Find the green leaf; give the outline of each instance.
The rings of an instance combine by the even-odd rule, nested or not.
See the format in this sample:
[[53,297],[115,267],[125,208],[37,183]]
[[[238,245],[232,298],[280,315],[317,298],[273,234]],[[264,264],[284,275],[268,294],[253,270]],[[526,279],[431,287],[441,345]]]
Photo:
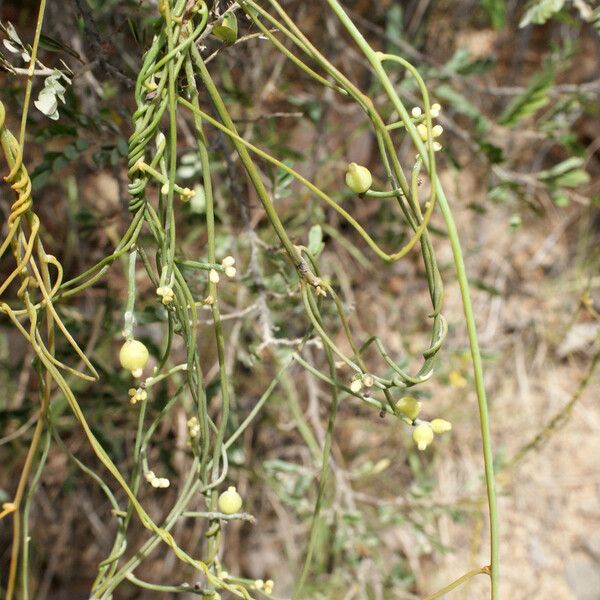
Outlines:
[[386,46],[387,51],[393,53],[401,49],[401,33],[404,29],[403,24],[403,10],[399,3],[392,3],[386,14],[385,32],[387,41]]
[[44,34],[41,34],[40,39],[40,47],[48,51],[59,53],[64,52],[79,60],[82,60],[80,54],[68,45],[61,41]]
[[238,30],[237,20],[235,14],[232,12],[228,12],[224,17],[220,25],[213,27],[212,34],[219,39],[228,44],[232,44],[237,40]]
[[564,191],[561,190],[551,193],[551,198],[556,205],[562,208],[568,206],[570,202],[568,195]]
[[563,187],[568,187],[572,188],[590,182],[590,175],[585,170],[581,169],[576,169],[557,178],[554,183],[558,186]]
[[530,24],[535,24],[539,25],[543,24],[555,14],[561,10],[565,4],[565,0],[538,0],[529,6],[519,24],[518,26],[522,28]]
[[537,178],[547,184],[555,188],[573,188],[590,181],[590,174],[582,168],[584,164],[584,160],[579,157],[572,157],[565,160],[551,168],[537,173]]
[[315,225],[310,228],[308,239],[308,248],[313,256],[317,257],[324,247],[322,240],[322,230],[320,225]]
[[498,120],[498,124],[510,127],[517,125],[523,119],[534,114],[539,109],[548,104],[549,100],[548,93],[554,82],[553,73],[550,71],[545,71],[534,76],[530,81],[528,86],[524,92],[512,100]]
[[540,181],[548,182],[566,174],[567,173],[575,169],[579,169],[584,163],[583,159],[579,157],[571,157],[548,169],[538,172],[537,177]]
[[504,0],[481,0],[482,7],[487,13],[491,21],[494,28],[498,30],[504,27],[506,19],[506,4]]
[[479,74],[487,71],[494,66],[495,62],[493,58],[488,56],[484,58],[477,59],[473,59],[469,50],[465,48],[458,48],[449,60],[443,67],[443,75],[452,75],[456,73],[464,75]]
[[458,112],[468,117],[473,121],[478,132],[483,134],[490,126],[488,119],[481,113],[479,109],[464,96],[448,85],[443,84],[435,90],[435,95],[449,104]]

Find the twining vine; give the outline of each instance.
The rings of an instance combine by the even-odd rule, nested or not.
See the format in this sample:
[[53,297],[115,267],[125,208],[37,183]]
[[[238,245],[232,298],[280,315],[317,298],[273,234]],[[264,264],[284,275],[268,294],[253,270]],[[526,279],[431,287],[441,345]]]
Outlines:
[[[1,516],[13,519],[11,562],[6,585],[6,598],[29,597],[28,552],[28,506],[45,464],[52,439],[104,491],[118,527],[109,554],[99,565],[90,598],[107,600],[124,580],[147,589],[166,592],[190,591],[214,599],[223,589],[245,599],[271,595],[274,582],[257,582],[225,572],[220,561],[223,524],[234,519],[252,520],[229,476],[228,451],[257,415],[293,364],[300,366],[330,387],[332,399],[325,439],[320,452],[321,471],[304,565],[296,580],[295,597],[300,598],[312,563],[318,522],[324,503],[339,400],[349,397],[390,415],[411,429],[417,447],[424,451],[436,436],[452,428],[446,420],[421,418],[421,404],[406,391],[429,380],[448,329],[442,313],[443,287],[427,226],[437,206],[442,213],[452,248],[470,342],[479,407],[490,521],[491,545],[490,564],[470,572],[431,597],[437,597],[481,572],[490,575],[492,600],[498,598],[498,528],[490,434],[480,354],[462,254],[454,220],[435,168],[442,126],[433,123],[441,108],[430,100],[426,85],[415,68],[402,57],[373,50],[337,0],[326,2],[366,58],[395,116],[386,122],[375,102],[325,57],[276,0],[240,0],[216,17],[203,0],[159,0],[160,28],[144,56],[134,89],[135,104],[128,155],[130,224],[113,253],[74,278],[65,281],[59,259],[45,252],[28,173],[23,161],[26,125],[46,2],[41,0],[35,36],[33,41],[19,139],[6,128],[4,105],[0,104],[0,140],[9,172],[5,179],[17,195],[7,222],[0,257],[13,253],[15,267],[0,287],[3,295],[13,282],[21,282],[12,305],[2,301],[0,309],[33,348],[40,382],[39,415],[25,463],[13,500],[4,504]],[[410,230],[410,239],[401,249],[384,249],[351,212],[336,201],[337,191],[321,189],[290,166],[240,135],[200,48],[202,40],[212,32],[229,41],[237,36],[236,14],[245,14],[255,27],[303,73],[361,107],[369,121],[387,181],[386,189],[374,189],[372,175],[363,165],[350,164],[344,181],[353,193],[393,203],[398,211],[397,231]],[[220,310],[219,286],[222,278],[237,279],[236,257],[217,255],[212,163],[207,140],[216,131],[227,137],[288,259],[288,272],[295,275],[298,292],[294,298],[304,310],[307,332],[293,352],[280,359],[278,372],[254,407],[231,434],[231,397],[233,385],[226,361],[227,343]],[[409,373],[376,336],[358,340],[334,284],[321,277],[320,259],[306,246],[293,242],[256,165],[258,160],[270,163],[290,176],[343,219],[384,264],[397,261],[419,246],[431,303],[431,339],[417,372]],[[130,399],[139,411],[131,472],[121,473],[94,434],[69,383],[72,377],[95,381],[100,375],[60,318],[55,306],[73,299],[102,279],[115,261],[122,258],[127,262],[128,292],[123,317],[123,342],[119,356],[122,367],[131,372]],[[140,486],[167,487],[170,480],[151,471],[147,452],[160,421],[183,399],[193,408],[187,418],[192,461],[177,498],[163,522],[156,523],[139,501]],[[178,242],[177,217],[180,206],[194,198],[194,191],[177,183],[179,127],[180,115],[191,115],[206,205],[204,226],[207,240],[202,259],[182,255]],[[57,388],[63,394],[97,457],[126,495],[126,504],[120,504],[107,481],[68,451],[47,409]],[[148,372],[149,351],[138,338],[136,273],[143,267],[167,313],[164,342],[152,373]],[[133,572],[160,542],[170,547],[178,559],[204,574],[204,586],[154,584],[140,580]],[[199,311],[209,308],[219,368],[219,411],[209,410],[206,379],[198,351]],[[184,551],[169,532],[182,518],[204,519],[206,535],[192,554]],[[388,69],[404,69],[414,79],[421,94],[421,106],[408,111],[388,76]],[[154,385],[171,378],[177,390],[151,423],[145,411]],[[56,359],[56,338],[65,337],[84,368],[73,367]],[[313,337],[320,339],[327,367],[323,371],[309,360],[303,349]],[[141,548],[129,548],[128,529],[135,518],[150,532]],[[342,350],[322,312],[334,310],[351,352]],[[398,144],[409,139],[418,155],[407,170],[398,159]],[[185,361],[174,365],[171,350],[176,335],[186,347]],[[363,354],[373,347],[380,358],[378,368],[367,368]],[[203,498],[206,510],[193,512],[187,507],[195,499]],[[348,380],[339,374],[340,362],[355,374]],[[427,197],[421,198],[421,179],[429,180]],[[199,275],[203,282],[203,294],[194,293]]]

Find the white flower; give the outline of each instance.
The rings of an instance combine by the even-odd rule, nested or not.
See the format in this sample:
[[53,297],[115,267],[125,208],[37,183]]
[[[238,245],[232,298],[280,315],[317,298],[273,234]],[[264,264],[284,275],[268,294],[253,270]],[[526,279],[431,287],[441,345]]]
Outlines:
[[157,295],[161,297],[161,300],[164,305],[168,305],[172,303],[174,299],[174,292],[170,286],[162,286],[156,289]]
[[232,256],[226,256],[222,261],[222,266],[226,268],[227,267],[233,267],[235,264],[235,258]]
[[353,393],[357,393],[362,389],[363,385],[361,379],[355,379],[350,383],[350,388]]
[[421,124],[417,125],[417,130],[420,136],[422,141],[426,141],[428,138],[428,133],[427,126],[423,123],[419,123]]
[[374,384],[374,379],[372,375],[366,374],[364,375],[363,375],[361,380],[363,385],[368,388],[373,386]]

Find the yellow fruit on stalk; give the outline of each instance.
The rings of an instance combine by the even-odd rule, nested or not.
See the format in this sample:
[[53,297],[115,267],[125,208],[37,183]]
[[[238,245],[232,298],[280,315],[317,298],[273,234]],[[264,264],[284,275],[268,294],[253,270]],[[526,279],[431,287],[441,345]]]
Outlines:
[[406,396],[397,401],[396,406],[400,412],[402,412],[406,417],[412,421],[416,419],[420,412],[422,404],[413,397],[411,396]]
[[131,371],[135,376],[139,376],[149,360],[149,353],[147,348],[141,341],[130,339],[125,341],[119,353],[119,359],[123,368]]
[[372,184],[372,176],[369,170],[365,167],[351,162],[345,176],[346,185],[355,193],[362,194],[369,190]]
[[419,450],[424,451],[433,440],[435,434],[429,424],[424,423],[417,426],[413,431],[413,439],[417,446]]
[[221,513],[228,514],[233,514],[239,512],[242,506],[242,498],[234,486],[230,486],[226,491],[220,494],[218,501],[218,506]]
[[439,434],[447,432],[452,429],[452,425],[449,421],[440,418],[436,418],[431,421],[431,428],[435,434]]

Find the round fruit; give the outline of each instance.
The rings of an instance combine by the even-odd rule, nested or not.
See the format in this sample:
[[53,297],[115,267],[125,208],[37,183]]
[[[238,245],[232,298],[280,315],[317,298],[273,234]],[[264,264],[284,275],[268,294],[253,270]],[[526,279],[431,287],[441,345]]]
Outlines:
[[351,162],[346,173],[345,180],[347,185],[354,193],[361,194],[369,190],[372,184],[372,176],[369,170],[365,167]]
[[239,512],[242,506],[242,499],[234,486],[231,486],[219,496],[218,505],[220,512],[227,514],[233,514]]
[[421,403],[412,396],[406,396],[397,401],[396,406],[406,417],[412,421],[416,419],[419,414],[421,410]]
[[419,450],[424,451],[432,441],[434,437],[433,431],[429,424],[424,423],[417,426],[413,431],[413,439],[417,446]]
[[144,368],[148,361],[149,357],[149,353],[147,348],[141,341],[130,339],[125,341],[119,353],[119,359],[122,366],[124,368],[131,371],[138,371]]

